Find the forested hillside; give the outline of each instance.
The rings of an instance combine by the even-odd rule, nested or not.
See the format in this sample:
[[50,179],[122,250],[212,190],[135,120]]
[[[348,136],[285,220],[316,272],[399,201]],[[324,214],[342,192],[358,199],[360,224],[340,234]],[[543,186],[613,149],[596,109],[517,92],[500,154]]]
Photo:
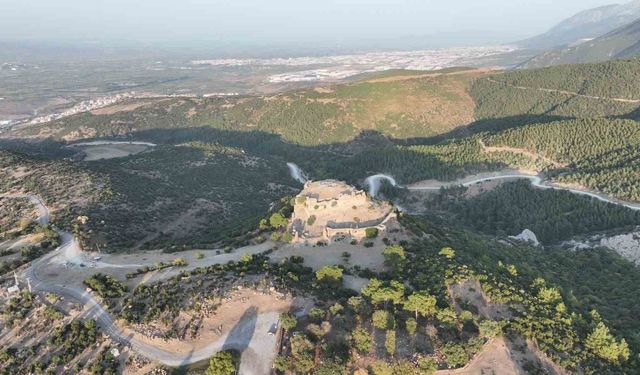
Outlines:
[[430,213],[444,212],[446,216],[452,213],[454,222],[485,233],[502,237],[517,235],[526,229],[533,231],[541,243],[547,245],[571,239],[579,235],[616,229],[631,228],[640,225],[640,212],[565,191],[535,189],[528,180],[507,183],[469,199],[464,194],[467,188],[456,188],[444,190],[427,201],[426,206]]
[[362,131],[375,130],[394,138],[420,137],[438,135],[474,121],[474,103],[467,90],[473,78],[483,73],[476,71],[448,70],[441,73],[425,73],[419,75],[397,71],[358,82],[262,97],[192,99],[169,99],[154,101],[138,101],[128,105],[110,107],[109,111],[98,111],[80,114],[49,123],[25,128],[14,133],[16,137],[51,137],[68,140],[83,138],[123,135],[142,130],[208,126],[220,129],[240,131],[262,131],[280,135],[286,141],[297,144],[314,145],[348,141],[359,135]]
[[[542,171],[556,182],[578,185],[628,200],[640,200],[640,134],[638,125],[640,89],[633,84],[640,76],[640,59],[597,64],[489,74],[459,70],[430,74],[397,71],[374,75],[355,83],[257,98],[170,99],[138,103],[136,108],[115,106],[98,114],[85,113],[52,123],[22,128],[11,136],[49,135],[64,139],[117,135],[160,144],[157,149],[127,158],[77,164],[73,167],[103,179],[103,202],[86,207],[85,213],[94,218],[81,233],[103,233],[95,240],[114,250],[134,245],[155,247],[162,243],[180,247],[211,246],[219,241],[233,242],[255,226],[275,198],[298,186],[288,175],[285,162],[297,162],[313,179],[336,178],[360,185],[367,176],[378,173],[392,174],[402,185],[425,179],[452,180],[474,173],[500,170],[508,167]],[[29,146],[41,154],[69,156],[70,150],[50,141],[34,147],[20,141],[13,147],[29,153]],[[196,228],[209,221],[217,224],[205,232],[182,230],[181,219]],[[118,220],[130,217],[135,224],[123,228]],[[466,133],[457,126],[469,123]],[[80,212],[71,211],[67,222]]]
[[[538,165],[536,169],[544,170],[557,181],[579,185],[629,200],[640,200],[640,178],[637,173],[640,139],[640,87],[634,83],[640,78],[640,59],[593,64],[561,66],[535,70],[526,70],[494,75],[476,80],[471,92],[477,103],[476,114],[477,122],[470,127],[477,133],[473,138],[483,141],[486,146],[501,149],[510,149],[537,155],[541,159],[555,161],[557,166]],[[493,153],[494,158],[502,159]]]
[[[621,26],[592,40],[586,41],[577,45],[558,49],[547,52],[533,58],[525,63],[521,65],[526,68],[532,68],[563,64],[572,64],[598,62],[614,59],[637,57],[640,52],[640,22],[637,18]],[[640,3],[636,3],[636,7],[640,8]]]
[[588,119],[584,120],[575,120],[559,121],[543,124],[534,124],[508,130],[500,133],[482,136],[486,146],[506,146],[530,151],[564,164],[568,167],[555,170],[548,170],[549,174],[561,182],[575,183],[629,200],[640,200],[640,177],[637,172],[640,159],[640,124],[634,120],[602,119]]
[[624,61],[615,61],[598,64],[572,65],[533,70],[522,70],[500,74],[496,74],[478,79],[474,82],[471,93],[476,103],[476,121],[470,128],[475,131],[499,130],[531,123],[549,122],[563,119],[617,117],[639,119],[640,90],[634,83],[640,76],[640,59]]
[[[297,192],[298,184],[288,176],[285,163],[245,154],[242,149],[229,147],[214,143],[195,142],[161,147],[151,152],[134,156],[125,161],[115,159],[92,163],[89,169],[101,175],[109,176],[110,186],[114,196],[95,205],[90,205],[81,212],[92,220],[78,229],[82,238],[86,238],[86,244],[92,246],[97,242],[110,251],[122,251],[137,247],[179,250],[193,248],[214,248],[224,245],[239,245],[244,243],[242,236],[258,227],[258,223],[268,212],[271,204],[284,196]],[[90,233],[100,233],[97,237]]]
[[[574,367],[577,358],[584,358],[579,352],[591,356],[593,352],[582,338],[600,319],[611,326],[613,332],[625,337],[631,348],[631,352],[636,353],[640,344],[637,333],[640,326],[634,317],[637,313],[638,283],[640,275],[634,265],[607,249],[595,249],[576,252],[564,250],[551,250],[515,244],[511,246],[495,241],[488,241],[474,233],[451,226],[444,226],[436,222],[411,219],[415,234],[426,234],[423,240],[410,247],[410,251],[421,257],[436,253],[443,246],[449,246],[455,249],[455,262],[466,266],[476,272],[488,272],[490,281],[494,276],[498,282],[497,287],[485,286],[493,301],[516,301],[520,292],[543,287],[543,289],[558,287],[564,300],[548,308],[544,301],[551,294],[539,293],[531,305],[525,296],[523,304],[528,312],[528,318],[516,318],[511,324],[511,329],[522,330],[526,336],[534,339],[546,351],[552,353],[558,350],[567,350],[570,354],[560,359],[551,354],[560,363],[569,368]],[[603,367],[591,358],[581,363],[586,373],[601,374],[637,373],[638,365],[637,356],[631,356],[629,361],[620,367],[613,365]],[[419,270],[425,262],[414,259],[411,263],[411,269]],[[574,315],[566,320],[560,317],[569,311],[582,312],[582,317]],[[514,281],[523,288],[519,291],[511,286]],[[434,282],[425,275],[425,283]],[[538,277],[544,278],[548,284],[542,283]],[[538,319],[546,314],[546,318]]]
[[532,70],[520,70],[491,76],[493,80],[510,85],[544,89],[560,90],[569,92],[606,98],[619,98],[640,100],[640,89],[636,83],[640,78],[640,59],[632,59],[594,64],[568,65]]

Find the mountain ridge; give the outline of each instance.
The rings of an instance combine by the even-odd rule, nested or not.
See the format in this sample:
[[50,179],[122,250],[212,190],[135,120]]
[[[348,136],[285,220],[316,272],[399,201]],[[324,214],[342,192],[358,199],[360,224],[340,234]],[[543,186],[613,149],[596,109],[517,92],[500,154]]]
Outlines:
[[600,62],[613,59],[621,59],[634,57],[640,55],[640,19],[616,29],[593,40],[572,47],[556,49],[537,56],[522,64],[520,68],[536,68],[554,65],[581,63],[589,63]]
[[640,17],[640,1],[636,0],[628,3],[607,5],[582,11],[562,21],[544,33],[518,42],[515,44],[525,48],[542,50],[574,45],[581,42],[599,37],[626,25],[632,22]]

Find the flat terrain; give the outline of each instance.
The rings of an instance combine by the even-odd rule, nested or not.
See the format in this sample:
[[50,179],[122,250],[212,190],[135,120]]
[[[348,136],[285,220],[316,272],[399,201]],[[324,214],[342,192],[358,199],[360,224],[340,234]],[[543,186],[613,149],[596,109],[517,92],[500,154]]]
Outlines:
[[381,240],[376,240],[373,247],[367,248],[361,245],[352,245],[348,243],[334,243],[324,246],[315,246],[299,244],[292,244],[283,246],[271,255],[271,259],[278,261],[291,256],[302,256],[305,260],[305,265],[317,270],[327,265],[335,265],[346,264],[342,259],[342,255],[345,251],[350,254],[349,264],[358,265],[363,268],[368,268],[375,271],[382,271],[384,260],[382,253],[384,245]]
[[144,145],[128,144],[116,144],[112,145],[107,145],[85,146],[79,147],[85,154],[84,161],[93,161],[97,160],[119,158],[140,153],[149,149],[149,147]]

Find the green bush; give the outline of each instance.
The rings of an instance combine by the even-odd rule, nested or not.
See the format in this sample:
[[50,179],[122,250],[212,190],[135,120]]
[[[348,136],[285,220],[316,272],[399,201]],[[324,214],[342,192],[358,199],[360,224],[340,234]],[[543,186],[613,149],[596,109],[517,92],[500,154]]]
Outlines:
[[365,231],[366,238],[371,239],[375,238],[378,236],[379,230],[376,228],[366,228]]

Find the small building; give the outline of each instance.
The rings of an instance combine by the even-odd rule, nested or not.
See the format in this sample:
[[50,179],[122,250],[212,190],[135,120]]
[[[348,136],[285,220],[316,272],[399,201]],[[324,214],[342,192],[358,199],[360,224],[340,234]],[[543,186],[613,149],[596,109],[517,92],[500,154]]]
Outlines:
[[18,294],[20,291],[20,289],[18,285],[13,285],[7,288],[7,294],[9,295]]

